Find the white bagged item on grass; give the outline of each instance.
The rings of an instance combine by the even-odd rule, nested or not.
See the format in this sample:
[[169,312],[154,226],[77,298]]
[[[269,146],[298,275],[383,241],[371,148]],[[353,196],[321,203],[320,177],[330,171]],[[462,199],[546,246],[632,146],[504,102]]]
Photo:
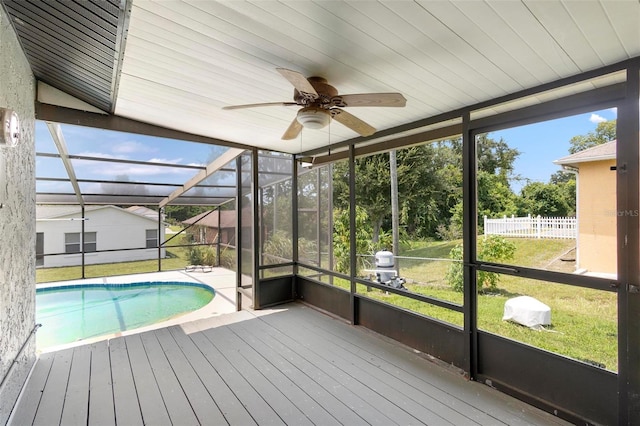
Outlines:
[[528,327],[534,327],[542,325],[551,325],[551,309],[547,305],[532,297],[528,296],[519,296],[505,301],[503,320],[513,321]]

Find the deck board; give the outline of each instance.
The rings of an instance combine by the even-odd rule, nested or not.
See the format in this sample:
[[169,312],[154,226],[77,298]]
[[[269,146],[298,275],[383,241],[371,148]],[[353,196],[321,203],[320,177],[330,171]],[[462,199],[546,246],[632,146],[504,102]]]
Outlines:
[[[333,419],[339,423],[353,425],[366,425],[367,423],[342,401],[335,396],[331,391],[326,389],[321,386],[302,370],[297,367],[287,354],[269,345],[265,336],[260,330],[253,327],[245,327],[242,323],[233,325],[233,328],[238,330],[249,344],[266,358],[284,375],[297,385],[299,389],[304,392],[307,397],[316,403],[330,414]],[[326,424],[334,423],[330,420]]]
[[337,398],[349,406],[354,412],[368,423],[372,425],[410,424],[416,423],[416,419],[403,412],[400,418],[394,418],[401,410],[387,400],[382,400],[370,389],[355,380],[348,374],[337,366],[341,361],[331,362],[324,359],[318,355],[318,351],[324,352],[331,351],[331,347],[316,348],[312,350],[307,346],[295,340],[303,337],[295,335],[295,339],[271,327],[266,326],[259,322],[250,326],[259,327],[261,331],[269,335],[271,339],[269,343],[273,348],[287,356],[299,369],[307,374],[321,386],[335,394]]
[[340,327],[341,333],[334,332],[335,325],[321,321],[310,323],[304,320],[304,314],[294,318],[274,317],[263,317],[266,322],[278,330],[282,329],[291,330],[308,344],[313,347],[331,344],[332,354],[337,358],[353,366],[357,378],[366,382],[370,386],[375,386],[377,382],[382,394],[395,396],[406,402],[403,408],[421,418],[431,418],[438,417],[457,425],[466,424],[482,424],[491,425],[503,423],[499,419],[489,416],[454,397],[450,393],[435,386],[431,383],[416,380],[420,375],[409,374],[396,366],[398,356],[402,360],[407,352],[403,350],[396,350],[392,355],[384,358],[377,355],[377,338],[373,341],[360,333],[350,333],[347,327]]
[[42,397],[42,393],[51,370],[56,353],[47,353],[40,356],[36,362],[26,384],[22,394],[18,403],[14,410],[14,416],[21,420],[21,424],[32,424],[37,412]]
[[355,347],[356,353],[350,351],[335,344],[331,345],[331,352],[321,351],[322,348],[329,346],[330,342],[334,342],[340,338],[332,335],[333,339],[321,334],[319,330],[311,330],[299,324],[294,324],[294,330],[298,331],[310,349],[321,355],[328,362],[332,362],[340,368],[343,364],[345,372],[364,385],[375,391],[377,399],[386,398],[391,402],[417,419],[427,418],[437,420],[441,424],[451,424],[455,425],[470,424],[471,419],[452,409],[447,405],[436,400],[419,388],[407,386],[406,382],[391,375],[380,368],[384,361],[371,359],[363,360],[362,356],[363,348]]
[[457,373],[402,345],[359,327],[349,325],[298,303],[292,303],[276,309],[253,312],[242,312],[109,340],[62,351],[42,354],[33,369],[9,421],[10,425],[41,424],[138,425],[146,424],[313,425],[384,425],[401,424],[470,425],[563,425],[567,423],[481,384],[467,381]]
[[42,393],[42,397],[34,420],[33,425],[38,425],[47,426],[51,424],[59,424],[61,418],[73,355],[73,349],[67,349],[55,353],[53,362],[50,373]]
[[301,379],[302,374],[295,374],[297,370],[288,365],[278,361],[279,356],[259,344],[256,339],[242,328],[232,326],[228,328],[240,341],[231,347],[242,352],[247,361],[253,365],[288,399],[299,408],[312,423],[318,425],[336,425],[341,423],[323,406],[333,404],[340,404],[338,400],[328,401],[324,404],[313,396],[314,390],[307,387]]
[[135,384],[124,337],[119,337],[109,341],[109,346],[114,403],[116,424],[136,426],[144,424],[138,399],[138,395]]
[[[490,404],[486,406],[488,412],[480,410],[475,406],[490,402],[491,398],[487,398],[487,392],[475,392],[474,388],[480,384],[457,380],[451,381],[451,372],[437,367],[435,364],[415,362],[421,359],[421,355],[392,346],[381,347],[377,342],[379,338],[352,327],[344,327],[336,328],[334,324],[335,320],[325,316],[316,318],[310,323],[305,315],[299,315],[299,311],[288,311],[287,316],[265,316],[264,320],[278,330],[282,328],[301,336],[314,336],[313,341],[331,341],[336,351],[346,348],[356,354],[359,359],[365,358],[380,370],[380,378],[385,377],[384,373],[399,380],[405,387],[411,386],[411,393],[418,391],[422,392],[423,400],[433,400],[456,411],[476,424],[489,425],[503,424],[518,425],[527,425],[538,416],[523,413],[516,406],[514,410],[508,410],[508,404],[495,406]],[[429,382],[421,379],[425,372],[424,368],[428,371]],[[498,392],[493,392],[498,396],[505,395]],[[457,417],[446,415],[450,420]],[[491,391],[487,388],[481,388],[485,391]],[[512,397],[506,400],[513,401]]]
[[145,424],[161,426],[164,425],[171,425],[171,420],[151,366],[144,346],[140,334],[125,337],[126,348],[131,366],[131,371],[136,388],[144,391],[137,391],[138,400],[143,420]]
[[202,424],[208,423],[219,425],[227,423],[224,416],[190,364],[188,359],[177,345],[169,330],[165,329],[160,329],[155,332],[163,351],[169,362],[197,417],[198,421]]
[[80,346],[73,349],[73,355],[66,392],[60,425],[75,425],[85,423],[88,417],[89,399],[90,370],[91,364],[91,348],[88,346]]
[[[186,426],[199,424],[196,416],[191,407],[182,387],[175,375],[162,349],[154,332],[148,332],[140,334],[146,353],[158,386],[160,390],[172,424],[178,424]],[[147,422],[145,418],[145,424],[154,424],[151,422]]]
[[256,425],[254,420],[233,391],[227,385],[216,369],[209,362],[190,337],[184,334],[180,327],[176,326],[168,329],[183,352],[202,383],[213,398],[222,413],[229,424],[250,425]]
[[106,341],[103,341],[89,345],[91,352],[91,363],[89,393],[89,403],[88,424],[91,426],[112,426],[116,424],[115,419],[115,409],[114,405],[109,348]]
[[269,395],[268,404],[286,424],[293,424],[304,426],[313,424],[297,406],[288,398],[283,393],[276,384],[272,383],[266,375],[267,371],[261,371],[253,364],[253,360],[246,345],[240,340],[238,336],[225,327],[219,327],[207,330],[203,332],[208,339],[227,360],[232,363],[237,370],[244,378],[256,391],[259,395]]
[[268,425],[285,424],[282,420],[266,401],[240,373],[229,360],[225,358],[202,332],[198,332],[189,336],[220,375],[224,381],[233,391],[233,392],[246,408],[254,420],[260,425]]

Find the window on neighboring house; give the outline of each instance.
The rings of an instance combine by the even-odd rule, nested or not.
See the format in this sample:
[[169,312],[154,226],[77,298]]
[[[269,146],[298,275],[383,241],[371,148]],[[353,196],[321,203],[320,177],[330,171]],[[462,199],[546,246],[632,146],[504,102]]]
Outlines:
[[42,232],[37,232],[36,235],[36,266],[43,266],[44,264],[44,233]]
[[[65,233],[65,253],[80,253],[80,247],[81,233]],[[86,232],[84,235],[84,252],[93,252],[97,251],[96,232]]]
[[155,229],[147,229],[146,232],[146,248],[156,248],[158,247],[158,243],[157,230]]

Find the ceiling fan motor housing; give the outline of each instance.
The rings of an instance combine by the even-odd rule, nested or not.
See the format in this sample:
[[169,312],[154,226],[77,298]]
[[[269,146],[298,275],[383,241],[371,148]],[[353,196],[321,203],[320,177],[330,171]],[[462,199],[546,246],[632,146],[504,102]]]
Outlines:
[[298,104],[305,105],[323,107],[328,107],[333,106],[333,98],[337,97],[338,93],[337,89],[329,84],[325,78],[319,77],[309,77],[308,81],[316,91],[317,95],[299,91],[294,88],[294,99]]

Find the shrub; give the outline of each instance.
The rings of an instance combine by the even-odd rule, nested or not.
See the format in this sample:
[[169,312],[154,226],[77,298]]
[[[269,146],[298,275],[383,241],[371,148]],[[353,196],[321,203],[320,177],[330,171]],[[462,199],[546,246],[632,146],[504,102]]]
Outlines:
[[199,265],[203,264],[204,254],[201,248],[199,247],[190,247],[187,255],[189,263],[193,265]]
[[211,266],[217,266],[217,252],[215,247],[211,246],[204,248],[203,259],[203,264]]
[[220,258],[220,266],[235,271],[236,269],[235,251],[233,250],[229,250],[225,248],[221,253]]
[[284,259],[292,260],[292,241],[290,235],[286,232],[282,230],[276,230],[265,242],[263,248],[263,253],[268,256],[264,256],[264,263],[267,264],[280,263]]
[[[516,246],[511,242],[500,236],[493,235],[483,237],[479,242],[478,251],[478,259],[490,262],[499,262],[513,259],[515,254]],[[448,257],[456,261],[450,264],[445,278],[454,291],[462,292],[464,287],[463,282],[463,267],[462,263],[463,253],[462,245],[458,245],[451,250]],[[486,271],[479,271],[477,280],[478,292],[484,292],[490,290],[496,290],[499,280],[499,274]]]
[[447,225],[443,223],[439,224],[436,230],[436,234],[439,239],[443,241],[450,241],[462,238],[462,229],[460,225],[454,222]]

